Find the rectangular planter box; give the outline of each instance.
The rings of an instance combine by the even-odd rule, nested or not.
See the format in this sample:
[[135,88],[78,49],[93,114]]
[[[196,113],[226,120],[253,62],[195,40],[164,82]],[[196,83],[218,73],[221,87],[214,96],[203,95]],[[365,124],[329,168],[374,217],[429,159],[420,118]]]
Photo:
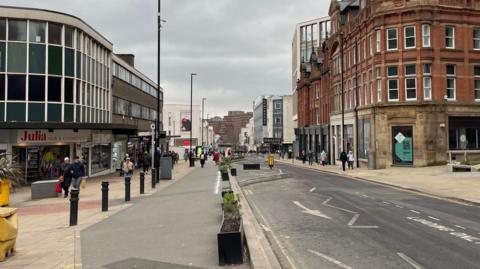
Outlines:
[[221,172],[221,176],[223,181],[228,181],[229,180],[229,176],[228,172]]
[[236,168],[231,168],[231,175],[233,176],[237,176],[237,172]]
[[[243,223],[241,218],[239,231],[231,232],[220,232],[217,234],[217,238],[219,261],[219,265],[221,266],[235,264],[243,264],[244,244],[244,240]],[[223,227],[223,220],[222,225]]]
[[260,170],[260,164],[258,163],[247,163],[243,164],[243,170]]

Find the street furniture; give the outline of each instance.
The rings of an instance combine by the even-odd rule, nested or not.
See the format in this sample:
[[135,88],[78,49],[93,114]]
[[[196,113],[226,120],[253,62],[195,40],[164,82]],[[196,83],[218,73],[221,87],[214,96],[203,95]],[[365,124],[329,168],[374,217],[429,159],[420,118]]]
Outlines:
[[4,261],[6,257],[14,252],[15,248],[15,244],[18,232],[18,228],[17,209],[15,208],[0,208],[0,261]]

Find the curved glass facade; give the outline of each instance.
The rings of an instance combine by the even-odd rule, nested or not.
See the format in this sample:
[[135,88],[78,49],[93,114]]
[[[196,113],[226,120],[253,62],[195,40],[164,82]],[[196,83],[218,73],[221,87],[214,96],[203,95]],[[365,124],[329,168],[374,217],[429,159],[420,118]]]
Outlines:
[[66,122],[109,123],[111,98],[110,87],[110,72],[111,52],[80,29],[64,24],[46,21],[0,18],[0,121],[35,122]]

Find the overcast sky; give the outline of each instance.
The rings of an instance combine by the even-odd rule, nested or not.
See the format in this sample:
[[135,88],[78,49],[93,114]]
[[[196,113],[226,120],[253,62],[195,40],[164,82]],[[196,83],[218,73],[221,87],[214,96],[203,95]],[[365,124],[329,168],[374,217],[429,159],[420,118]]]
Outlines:
[[[259,94],[291,94],[291,43],[296,23],[328,15],[329,0],[162,0],[162,17],[166,20],[162,32],[162,74],[161,83],[165,90],[165,103],[189,103],[190,89],[190,73],[195,72],[199,74],[194,79],[194,103],[200,103],[203,96],[207,98],[205,111],[212,115],[223,115],[229,110],[251,110],[253,101]],[[114,44],[114,53],[135,53],[137,68],[156,82],[156,18],[158,1],[154,0],[3,0],[1,5],[9,5],[50,9],[78,16],[97,30]]]

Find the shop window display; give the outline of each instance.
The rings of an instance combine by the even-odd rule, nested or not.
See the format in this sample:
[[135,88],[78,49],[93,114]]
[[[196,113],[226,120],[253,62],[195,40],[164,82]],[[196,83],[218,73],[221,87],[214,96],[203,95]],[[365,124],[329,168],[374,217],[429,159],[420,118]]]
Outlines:
[[94,174],[102,172],[110,169],[111,163],[111,145],[109,144],[104,144],[100,145],[96,145],[92,147],[91,162],[91,170],[92,174]]

